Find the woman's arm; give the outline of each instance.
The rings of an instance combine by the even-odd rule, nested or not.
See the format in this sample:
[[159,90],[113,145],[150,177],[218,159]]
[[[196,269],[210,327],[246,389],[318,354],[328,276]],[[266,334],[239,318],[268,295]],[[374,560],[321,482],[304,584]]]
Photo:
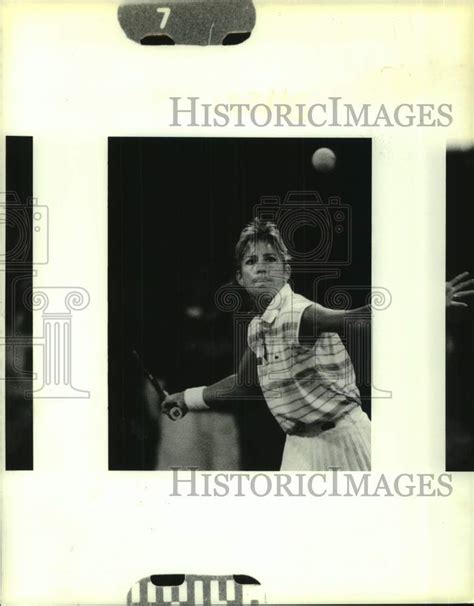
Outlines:
[[341,333],[349,322],[371,319],[371,307],[370,305],[350,310],[335,310],[323,307],[315,302],[304,310],[300,324],[299,335],[300,343],[311,347],[321,332],[332,332]]
[[248,347],[241,360],[237,373],[204,388],[203,398],[207,406],[214,408],[233,400],[240,400],[258,397],[262,395],[259,386],[257,372],[257,367],[255,354]]
[[248,399],[254,400],[262,396],[258,381],[256,359],[253,352],[248,347],[239,365],[238,372],[223,379],[211,385],[175,393],[168,396],[162,404],[162,410],[165,414],[173,407],[178,406],[185,415],[190,410],[199,410],[223,408],[236,400],[241,401]]

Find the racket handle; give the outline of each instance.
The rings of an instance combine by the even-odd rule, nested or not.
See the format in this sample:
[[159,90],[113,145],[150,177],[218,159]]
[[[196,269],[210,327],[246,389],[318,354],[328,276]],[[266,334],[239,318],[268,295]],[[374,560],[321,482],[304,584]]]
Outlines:
[[170,419],[174,421],[177,420],[181,419],[183,416],[183,412],[181,408],[177,406],[173,406],[175,407],[170,408],[167,414]]
[[138,363],[144,375],[153,386],[158,396],[160,404],[164,401],[168,394],[163,388],[154,375],[144,366],[140,356],[136,350],[132,348],[132,354]]

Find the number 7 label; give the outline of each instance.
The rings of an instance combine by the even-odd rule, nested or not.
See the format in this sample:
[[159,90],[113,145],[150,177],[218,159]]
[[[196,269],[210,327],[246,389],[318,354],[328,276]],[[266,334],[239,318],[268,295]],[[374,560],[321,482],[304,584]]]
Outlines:
[[163,14],[162,20],[160,25],[160,29],[164,29],[168,21],[171,10],[169,7],[164,7],[156,9],[158,10],[156,11]]

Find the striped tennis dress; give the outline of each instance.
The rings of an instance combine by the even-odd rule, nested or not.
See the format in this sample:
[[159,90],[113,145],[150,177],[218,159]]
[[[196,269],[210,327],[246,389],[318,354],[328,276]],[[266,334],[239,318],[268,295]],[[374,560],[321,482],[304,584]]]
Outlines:
[[287,435],[281,470],[312,470],[323,471],[336,468],[345,471],[370,470],[370,420],[362,410],[359,391],[356,385],[354,369],[350,358],[338,334],[330,332],[322,332],[307,345],[299,340],[299,330],[303,312],[313,302],[293,292],[287,283],[273,299],[263,314],[251,320],[248,331],[248,344],[256,356],[259,381],[262,391],[270,410]]

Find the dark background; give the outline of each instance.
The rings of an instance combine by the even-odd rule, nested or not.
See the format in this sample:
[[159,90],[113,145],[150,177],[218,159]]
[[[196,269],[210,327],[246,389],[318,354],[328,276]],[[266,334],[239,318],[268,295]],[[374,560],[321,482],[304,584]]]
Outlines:
[[32,310],[25,305],[25,294],[32,289],[33,267],[32,251],[33,243],[32,219],[33,211],[33,138],[9,136],[6,139],[6,191],[2,213],[2,220],[5,224],[5,251],[1,253],[5,261],[5,334],[6,338],[5,357],[5,464],[7,470],[33,470],[33,401],[31,397],[32,383]]
[[[446,320],[446,340],[446,469],[452,471],[474,471],[474,386],[473,382],[474,360],[474,328],[473,299],[465,299],[469,304],[469,309],[449,309]],[[468,150],[451,150],[447,152],[446,202],[446,280],[468,270],[474,277],[474,149]]]
[[[371,141],[367,139],[290,139],[110,138],[109,143],[109,270],[108,296],[109,314],[109,464],[111,469],[153,469],[156,443],[159,436],[156,422],[151,419],[140,394],[139,371],[131,356],[133,346],[140,351],[149,369],[164,382],[167,390],[173,392],[192,386],[212,383],[233,372],[233,314],[218,310],[214,298],[217,289],[233,279],[233,250],[241,230],[254,217],[254,208],[264,196],[284,196],[291,190],[317,190],[325,204],[329,196],[339,196],[352,212],[345,229],[351,237],[351,262],[345,265],[337,262],[344,256],[344,242],[335,245],[327,262],[339,271],[339,277],[323,280],[315,292],[314,279],[328,264],[293,269],[293,287],[299,292],[324,304],[327,289],[342,284],[351,295],[351,307],[364,306],[371,283]],[[279,469],[284,436],[263,402],[255,401],[233,410],[239,425],[244,469]],[[311,163],[311,156],[317,147],[330,147],[337,155],[337,170],[327,175],[317,174]],[[321,236],[314,227],[296,229],[293,250],[311,251]],[[355,361],[365,408],[369,412],[370,376]],[[370,351],[364,362],[370,371]]]

